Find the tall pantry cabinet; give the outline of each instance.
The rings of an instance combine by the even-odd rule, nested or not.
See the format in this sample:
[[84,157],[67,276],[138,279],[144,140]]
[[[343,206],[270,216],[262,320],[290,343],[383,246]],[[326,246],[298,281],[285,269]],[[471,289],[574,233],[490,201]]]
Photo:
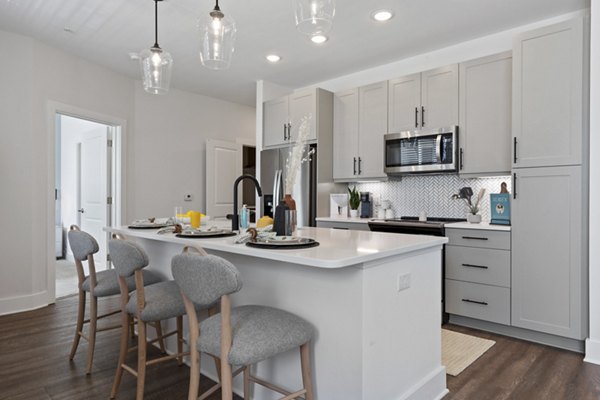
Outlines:
[[588,139],[588,53],[588,18],[582,17],[521,34],[515,40],[513,50],[513,141],[512,162],[513,182],[512,219],[512,279],[511,324],[515,326],[578,340],[584,339],[587,334],[587,221],[588,195],[587,191],[588,157],[586,152]]

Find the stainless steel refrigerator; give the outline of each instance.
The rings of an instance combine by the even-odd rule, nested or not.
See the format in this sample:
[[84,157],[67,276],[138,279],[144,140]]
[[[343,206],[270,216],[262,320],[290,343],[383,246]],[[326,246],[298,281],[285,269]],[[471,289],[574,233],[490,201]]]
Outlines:
[[[317,144],[307,145],[305,155],[311,150],[315,150],[309,160],[301,164],[299,172],[296,177],[296,181],[291,194],[295,201],[296,205],[298,227],[309,226],[316,226],[317,206]],[[284,195],[284,184],[287,173],[285,166],[289,156],[290,148],[286,148],[265,150],[261,151],[261,165],[260,180],[263,191],[262,211],[262,215],[266,215],[273,216],[276,205],[280,202]]]

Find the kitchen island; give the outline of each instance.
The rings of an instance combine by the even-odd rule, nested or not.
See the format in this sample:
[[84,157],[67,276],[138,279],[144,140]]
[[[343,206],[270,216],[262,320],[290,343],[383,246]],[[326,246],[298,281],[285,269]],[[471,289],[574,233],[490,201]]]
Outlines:
[[[228,259],[239,269],[243,283],[243,290],[231,296],[233,305],[258,304],[277,307],[295,313],[313,324],[317,332],[312,344],[313,380],[316,400],[354,400],[439,399],[447,393],[445,369],[441,364],[441,341],[440,318],[442,245],[447,242],[447,238],[373,232],[316,228],[300,228],[297,235],[316,239],[321,246],[306,249],[271,250],[252,248],[242,244],[234,244],[235,237],[207,239],[182,239],[170,234],[158,235],[155,230],[135,230],[121,227],[104,229],[110,232],[123,234],[143,246],[149,254],[150,268],[170,280],[170,259],[186,245],[202,247],[208,252]],[[288,389],[301,388],[299,352],[291,351],[257,365],[256,376],[275,382]],[[203,357],[202,374],[216,379],[214,365],[208,357]],[[272,399],[278,397],[256,385],[253,399]],[[236,392],[241,393],[241,378],[235,378]]]

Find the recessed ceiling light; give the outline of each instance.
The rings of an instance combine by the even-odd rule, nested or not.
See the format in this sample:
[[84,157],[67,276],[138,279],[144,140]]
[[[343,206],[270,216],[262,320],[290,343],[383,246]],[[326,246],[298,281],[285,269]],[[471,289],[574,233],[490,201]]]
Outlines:
[[388,10],[376,10],[378,11],[374,11],[371,15],[373,19],[379,22],[384,22],[390,20],[393,16],[393,15],[392,11]]
[[328,39],[328,37],[324,35],[315,35],[311,37],[311,41],[316,44],[321,44],[327,41]]
[[281,59],[281,57],[275,54],[269,54],[271,55],[267,55],[266,58],[268,61],[272,63],[276,63],[280,61]]

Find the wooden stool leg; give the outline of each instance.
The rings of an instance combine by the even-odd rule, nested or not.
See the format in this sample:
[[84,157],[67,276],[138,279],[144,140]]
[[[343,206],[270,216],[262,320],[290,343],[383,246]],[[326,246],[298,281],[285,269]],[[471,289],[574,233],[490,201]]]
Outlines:
[[82,332],[85,315],[86,292],[80,289],[79,292],[79,297],[78,312],[76,330],[69,358],[71,360],[73,360],[77,350],[80,339],[80,333]]
[[92,369],[93,358],[95,345],[97,325],[97,297],[90,295],[90,318],[89,341],[86,374],[90,374]]
[[246,366],[243,371],[243,395],[244,399],[250,399],[250,366]]
[[146,323],[138,319],[138,358],[137,379],[137,383],[136,400],[143,400],[144,394],[145,377],[146,363],[147,341],[146,336]]
[[222,400],[233,400],[232,381],[232,367],[227,360],[226,361],[221,362],[221,381],[222,385],[221,389],[222,395]]
[[154,326],[155,328],[161,352],[165,355],[166,351],[162,330],[161,321],[156,321]]
[[179,355],[177,358],[178,364],[181,366],[183,363],[183,356],[181,355],[183,352],[183,317],[179,315],[176,319],[177,331],[177,351]]
[[200,355],[199,351],[197,351],[195,342],[194,344],[190,344],[190,356],[191,360],[190,373],[190,382],[189,387],[188,400],[197,400],[198,398],[199,387],[200,375],[199,367],[200,363]]
[[121,329],[120,346],[120,350],[118,364],[114,380],[110,398],[113,399],[116,397],[119,388],[123,373],[123,365],[125,362],[128,351],[128,347],[130,323],[131,319],[129,315],[123,312],[122,311],[121,322],[122,326]]
[[309,343],[305,343],[300,347],[301,359],[302,378],[304,387],[306,389],[305,400],[314,400],[313,394],[313,390],[311,374],[310,359],[310,348]]

